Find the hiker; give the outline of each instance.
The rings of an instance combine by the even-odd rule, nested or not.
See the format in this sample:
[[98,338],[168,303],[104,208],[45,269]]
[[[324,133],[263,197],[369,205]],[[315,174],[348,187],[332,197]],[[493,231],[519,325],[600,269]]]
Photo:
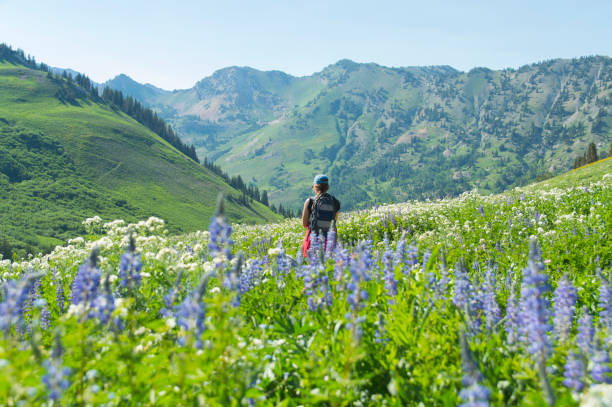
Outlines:
[[303,255],[305,258],[310,247],[311,234],[316,233],[320,238],[324,238],[324,249],[326,248],[327,242],[327,234],[332,224],[332,221],[337,222],[340,207],[340,203],[337,199],[327,192],[329,188],[329,180],[327,176],[323,174],[315,175],[312,188],[316,195],[307,199],[304,204],[302,216],[303,226],[308,229],[302,245]]

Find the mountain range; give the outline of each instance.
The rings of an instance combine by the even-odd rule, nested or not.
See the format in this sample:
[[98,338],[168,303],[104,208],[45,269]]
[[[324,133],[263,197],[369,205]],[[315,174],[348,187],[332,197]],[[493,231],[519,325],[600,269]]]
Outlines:
[[99,96],[95,87],[85,86],[87,79],[68,79],[25,57],[23,53],[0,44],[0,253],[6,257],[16,253],[20,256],[49,250],[67,239],[85,233],[81,222],[86,218],[98,215],[105,221],[116,219],[135,221],[154,216],[164,219],[170,232],[206,230],[215,209],[218,193],[226,196],[226,211],[231,222],[267,222],[282,219],[267,207],[227,184],[223,178],[185,155],[172,144],[125,112],[124,108]]
[[476,187],[481,193],[495,192],[569,169],[577,155],[582,155],[591,141],[606,152],[612,133],[612,59],[604,55],[571,59],[555,59],[512,69],[496,70],[477,68],[464,72],[445,66],[393,68],[342,60],[310,76],[296,77],[277,71],[261,71],[247,67],[231,67],[220,70],[198,82],[190,89],[169,91],[141,84],[123,74],[103,84],[136,98],[151,108],[172,125],[184,142],[193,143],[199,156],[213,162],[228,172],[269,191],[270,200],[297,209],[309,193],[313,175],[323,171],[331,176],[332,190],[341,200],[345,209],[364,207],[373,203],[454,195]]

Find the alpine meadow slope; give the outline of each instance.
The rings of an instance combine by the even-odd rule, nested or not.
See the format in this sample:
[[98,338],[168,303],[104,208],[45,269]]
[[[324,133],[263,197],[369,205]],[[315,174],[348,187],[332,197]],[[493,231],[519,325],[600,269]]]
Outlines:
[[313,173],[326,171],[332,178],[333,188],[347,209],[382,202],[453,195],[475,188],[483,193],[500,192],[507,188],[559,173],[571,168],[575,156],[585,151],[588,143],[594,142],[600,150],[607,150],[612,132],[612,59],[603,55],[573,59],[555,59],[513,69],[497,70],[477,68],[464,73],[447,66],[391,68],[342,60],[311,76],[294,77],[278,71],[263,72],[247,67],[225,68],[198,82],[193,88],[169,92],[142,85],[124,76],[109,81],[104,85],[123,89],[154,109],[171,123],[185,142],[193,142],[200,157],[206,157],[232,174],[249,174],[251,182],[269,190],[271,201],[296,208],[304,201]]
[[455,198],[382,205],[365,210],[341,213],[336,236],[325,248],[315,239],[305,260],[300,249],[303,231],[300,218],[287,219],[277,224],[230,226],[222,215],[213,217],[208,230],[169,236],[159,222],[94,222],[101,236],[75,238],[46,255],[16,261],[0,260],[3,296],[0,305],[0,405],[186,405],[193,406],[292,405],[553,407],[604,406],[612,395],[612,371],[610,363],[612,323],[611,243],[612,160],[606,159],[539,184],[484,196],[472,191]]
[[4,47],[0,56],[0,253],[7,257],[16,251],[20,256],[30,252],[47,251],[84,231],[82,221],[97,214],[107,221],[118,218],[132,220],[156,216],[165,220],[170,232],[187,231],[205,227],[213,214],[218,194],[225,194],[228,217],[235,222],[258,222],[276,220],[281,218],[259,202],[244,199],[241,193],[228,185],[218,176],[187,157],[143,125],[120,111],[117,107],[86,91],[74,82],[39,69],[19,53]]

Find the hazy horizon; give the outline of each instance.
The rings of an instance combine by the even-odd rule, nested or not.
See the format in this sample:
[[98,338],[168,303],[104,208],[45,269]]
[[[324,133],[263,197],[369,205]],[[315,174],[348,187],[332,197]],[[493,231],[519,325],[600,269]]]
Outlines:
[[550,59],[612,54],[611,2],[595,1],[585,4],[569,1],[518,2],[493,4],[482,1],[453,2],[440,0],[422,4],[416,2],[384,1],[373,4],[363,1],[280,3],[269,0],[253,4],[234,0],[223,4],[189,1],[179,3],[132,1],[83,4],[72,0],[63,0],[53,4],[36,0],[25,9],[18,1],[0,0],[0,41],[21,49],[51,66],[83,72],[96,82],[104,82],[122,73],[141,83],[148,83],[167,90],[188,88],[219,69],[231,66],[246,66],[264,71],[277,70],[296,76],[308,76],[342,59],[391,67],[447,65],[464,72],[476,67],[495,69],[513,68]]

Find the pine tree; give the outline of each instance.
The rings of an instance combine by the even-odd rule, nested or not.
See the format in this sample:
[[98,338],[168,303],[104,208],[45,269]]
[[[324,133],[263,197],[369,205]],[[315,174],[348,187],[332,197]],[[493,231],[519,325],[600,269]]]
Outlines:
[[598,157],[596,147],[594,143],[590,143],[588,147],[587,153],[586,156],[586,163],[592,163],[598,161]]
[[[265,206],[269,206],[269,203],[268,194],[266,190],[264,190],[262,194],[261,201]],[[611,145],[611,152],[612,150],[612,143]]]

